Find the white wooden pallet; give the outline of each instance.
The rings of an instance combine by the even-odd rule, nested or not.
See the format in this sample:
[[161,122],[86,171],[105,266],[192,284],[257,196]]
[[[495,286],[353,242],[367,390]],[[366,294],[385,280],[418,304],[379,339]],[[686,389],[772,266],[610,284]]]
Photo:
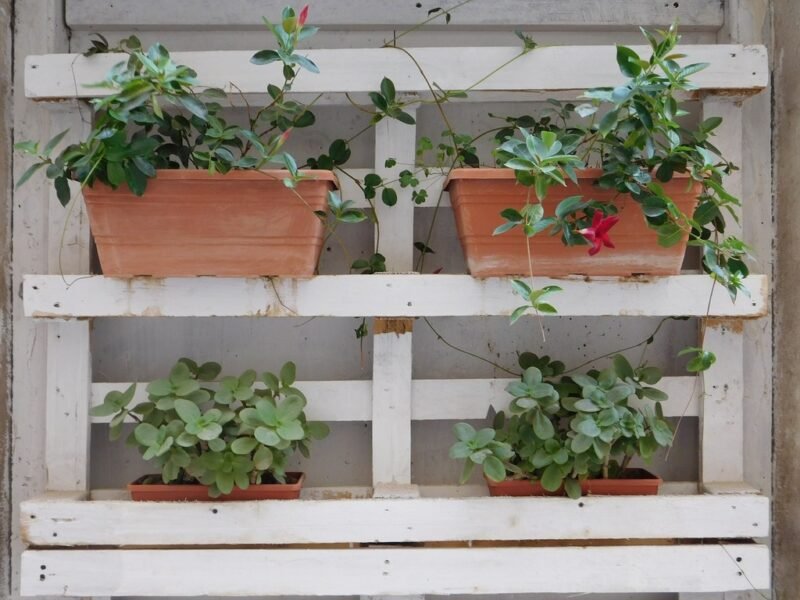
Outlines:
[[[689,486],[667,485],[663,495],[647,498],[482,498],[469,488],[431,490],[411,483],[411,420],[478,418],[507,402],[502,392],[505,380],[412,380],[412,317],[508,315],[518,304],[505,279],[478,280],[464,275],[412,275],[414,205],[403,197],[392,210],[381,207],[382,247],[391,274],[371,276],[325,276],[306,280],[213,278],[128,280],[82,275],[28,275],[24,282],[25,313],[48,322],[47,443],[48,494],[23,505],[23,536],[33,547],[22,556],[22,589],[24,594],[73,596],[176,595],[384,595],[540,592],[719,592],[769,588],[769,549],[751,540],[768,535],[769,501],[743,483],[742,320],[764,316],[768,306],[767,277],[753,274],[746,282],[752,293],[733,304],[719,285],[708,304],[711,281],[699,273],[656,278],[544,280],[565,289],[555,302],[562,316],[693,316],[704,320],[702,345],[718,354],[717,365],[701,378],[667,377],[665,386],[675,401],[666,405],[668,414],[698,416],[701,424],[701,481]],[[90,368],[90,319],[122,316],[284,316],[374,317],[373,381],[306,382],[312,418],[373,421],[373,487],[359,490],[306,490],[305,501],[190,504],[128,502],[119,492],[88,494],[89,406],[116,384],[93,383]],[[541,48],[519,60],[514,71],[501,71],[481,83],[469,99],[527,101],[545,96],[574,97],[577,90],[614,83],[619,77],[612,46]],[[711,62],[712,67],[696,76],[704,112],[725,117],[715,142],[737,164],[743,147],[740,102],[768,85],[767,51],[761,46],[699,45],[686,48],[691,62]],[[323,73],[298,80],[293,90],[301,94],[324,93],[324,103],[344,103],[343,91],[357,94],[376,89],[383,74],[393,79],[400,94],[424,97],[428,88],[406,56],[393,49],[309,50]],[[44,55],[26,58],[26,96],[38,100],[76,100],[105,93],[87,85],[99,80],[119,56]],[[431,78],[444,88],[463,89],[519,51],[512,48],[412,48]],[[249,52],[176,52],[175,60],[195,66],[203,84],[259,95],[274,70],[248,65]],[[375,170],[385,176],[397,171],[383,167],[386,157],[413,159],[416,128],[387,120],[376,129]],[[89,246],[86,226],[79,217],[65,237],[71,241],[65,272],[82,274]],[[53,115],[54,122],[79,123],[74,102]],[[702,11],[696,13],[699,26],[718,17]],[[442,403],[442,386],[462,392]],[[391,543],[427,544],[434,547],[386,548]],[[741,180],[732,176],[732,193],[741,196]],[[328,406],[314,400],[324,390]],[[376,548],[352,548],[352,544],[375,544]]]

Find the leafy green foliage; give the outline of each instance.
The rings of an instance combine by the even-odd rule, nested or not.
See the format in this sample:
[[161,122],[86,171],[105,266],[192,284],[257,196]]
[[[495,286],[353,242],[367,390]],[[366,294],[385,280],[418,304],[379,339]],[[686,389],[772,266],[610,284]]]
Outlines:
[[[680,39],[674,24],[669,30],[654,32],[643,30],[652,50],[649,58],[640,57],[632,48],[618,45],[616,56],[619,68],[626,81],[615,87],[594,88],[584,92],[585,103],[577,105],[550,100],[552,114],[538,119],[528,116],[504,118],[507,124],[495,135],[498,145],[495,155],[499,164],[514,169],[517,181],[533,189],[540,202],[546,199],[548,190],[574,177],[574,170],[585,162],[603,169],[598,181],[601,187],[629,195],[641,205],[647,222],[657,235],[660,245],[669,247],[688,235],[691,244],[701,246],[704,269],[725,287],[733,298],[744,289],[743,280],[749,273],[745,262],[750,250],[740,239],[725,235],[726,218],[737,221],[740,201],[724,189],[724,178],[736,169],[711,142],[714,130],[723,122],[719,117],[706,118],[695,130],[686,129],[681,120],[687,113],[680,98],[695,89],[690,77],[708,66],[701,63],[681,65],[676,47]],[[617,212],[614,201],[601,206],[591,198],[570,198],[569,206],[560,203],[557,215],[532,219],[521,210],[507,209],[500,214],[506,220],[495,232],[501,233],[522,225],[528,237],[548,228],[552,234],[561,234],[566,245],[583,244],[587,241],[578,231],[586,227],[593,211],[601,210],[607,215]],[[688,175],[690,180],[700,184],[699,204],[693,214],[684,214],[667,194],[662,186],[677,174]]]
[[[462,481],[466,481],[475,465],[480,465],[487,478],[500,482],[507,477],[539,480],[546,490],[555,492],[563,488],[570,497],[580,497],[580,480],[590,478],[618,476],[635,455],[649,461],[657,449],[672,445],[673,431],[663,417],[660,402],[667,399],[667,394],[651,386],[661,380],[660,370],[650,366],[633,367],[622,355],[615,355],[612,366],[602,371],[565,375],[563,363],[525,352],[518,357],[523,373],[520,381],[509,384],[506,390],[512,398],[507,411],[497,412],[493,427],[477,431],[465,422],[455,425],[457,441],[450,449],[450,458],[466,460]],[[654,405],[632,405],[632,398],[651,400]]]
[[234,486],[244,490],[250,485],[272,480],[285,481],[287,460],[296,450],[308,457],[311,440],[325,438],[329,430],[326,424],[307,421],[304,412],[306,398],[294,385],[295,369],[294,363],[286,363],[278,375],[266,372],[259,377],[263,385],[256,385],[258,375],[251,369],[236,377],[223,377],[216,387],[202,385],[217,378],[221,370],[217,363],[198,364],[190,359],[183,358],[173,367],[168,377],[151,382],[147,387],[148,400],[130,408],[137,385],[131,385],[126,391],[109,391],[103,403],[90,411],[93,416],[111,416],[110,435],[113,440],[118,438],[124,420],[129,417],[138,423],[127,441],[138,448],[144,459],[158,464],[164,482],[198,482],[208,486],[210,497],[230,493]]
[[531,308],[537,313],[552,314],[557,314],[557,310],[552,304],[542,301],[544,297],[555,292],[564,291],[561,287],[553,285],[548,285],[539,289],[533,289],[525,282],[521,280],[513,280],[511,285],[514,292],[522,297],[528,303],[518,307],[512,312],[509,323],[513,324]]
[[251,62],[264,65],[272,55],[284,65],[282,86],[267,85],[272,102],[250,117],[246,127],[227,122],[222,116],[222,103],[228,94],[218,89],[201,89],[193,68],[175,63],[164,45],[155,44],[145,51],[137,37],[131,36],[112,48],[103,36],[98,35],[85,55],[113,52],[128,54],[127,60],[114,65],[103,82],[94,85],[109,91],[108,95],[93,100],[93,126],[84,140],[64,147],[57,155],[53,152],[66,135],[63,131],[41,148],[37,142],[21,142],[16,149],[34,157],[36,162],[20,177],[19,186],[45,166],[47,178],[52,180],[60,202],[65,205],[70,201],[69,179],[90,187],[99,182],[114,188],[126,186],[136,195],[145,194],[149,180],[155,177],[158,169],[199,168],[215,173],[226,173],[233,169],[259,169],[270,163],[283,163],[291,172],[290,182],[296,175],[295,161],[281,151],[291,129],[313,125],[316,117],[303,105],[285,98],[298,68],[316,72],[316,67],[311,61],[295,52],[296,43],[314,34],[316,28],[299,24],[300,18],[290,7],[283,10],[281,25],[267,24],[278,41],[279,49],[256,53]]

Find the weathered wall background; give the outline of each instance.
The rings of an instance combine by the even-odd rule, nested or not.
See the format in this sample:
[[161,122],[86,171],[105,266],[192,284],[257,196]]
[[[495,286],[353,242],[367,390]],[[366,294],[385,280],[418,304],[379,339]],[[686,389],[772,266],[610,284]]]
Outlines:
[[[145,381],[163,375],[180,355],[223,362],[226,371],[278,368],[286,360],[295,360],[301,379],[370,379],[371,347],[368,341],[361,350],[352,332],[359,323],[354,319],[256,320],[230,319],[96,319],[92,333],[94,381]],[[84,50],[92,32],[102,33],[113,41],[135,32],[145,44],[160,40],[172,50],[259,49],[272,43],[259,21],[260,14],[278,14],[281,1],[142,0],[115,3],[96,0],[16,0],[14,115],[3,120],[3,96],[0,92],[0,127],[14,128],[15,140],[53,136],[49,111],[25,100],[21,80],[24,55]],[[706,23],[684,29],[684,43],[742,42],[769,43],[768,0],[727,0],[722,22],[718,0],[685,0],[679,12],[678,2],[540,0],[532,10],[541,24],[527,28],[541,44],[640,43],[637,27],[619,23],[666,24],[680,12],[683,23]],[[439,319],[432,323],[449,342],[511,367],[517,350],[543,351],[572,364],[644,340],[657,323],[646,319],[548,319],[547,343],[543,345],[537,330],[522,324],[509,329],[505,319]],[[17,295],[14,299],[14,405],[12,506],[43,489],[44,351],[42,327],[22,318]],[[324,27],[308,47],[359,47],[380,45],[393,34],[385,21],[406,19],[409,25],[425,18],[428,8],[455,5],[455,1],[321,0],[311,3],[311,21]],[[773,239],[770,142],[770,94],[766,92],[746,102],[744,176],[746,216],[745,236],[755,246],[759,271],[770,273]],[[746,465],[748,482],[765,491],[770,489],[771,373],[771,321],[746,326],[750,342],[746,376]],[[404,46],[514,45],[519,0],[476,0],[455,12],[450,26],[414,32],[403,38]],[[370,424],[337,423],[330,438],[312,449],[312,461],[303,464],[312,485],[368,485],[370,481]],[[49,194],[45,182],[32,180],[14,203],[14,275],[49,272],[48,250]],[[497,374],[492,367],[444,347],[422,321],[416,321],[414,341],[414,378],[487,377]],[[426,422],[413,425],[412,479],[417,483],[454,483],[459,469],[447,457],[451,422]],[[137,454],[120,445],[109,445],[103,427],[94,426],[92,444],[91,487],[120,487],[145,470]],[[291,150],[302,158],[323,151],[332,139],[357,131],[364,117],[352,108],[320,108],[314,133],[293,138]],[[697,420],[687,418],[668,461],[658,460],[653,469],[672,481],[697,479]],[[680,374],[676,351],[697,339],[697,322],[687,321],[666,326],[647,356],[669,374]],[[444,267],[445,272],[463,272],[464,266],[449,209],[439,219],[431,245],[437,251],[426,263],[426,271]],[[465,131],[482,130],[491,122],[487,112],[522,114],[537,111],[542,106],[449,106],[448,115]],[[364,226],[346,234],[351,254],[370,252],[373,234]],[[372,167],[373,141],[364,136],[354,148],[351,167]],[[436,138],[442,127],[433,111],[422,109],[418,134]],[[342,272],[347,266],[335,245],[324,256],[323,272]],[[429,209],[416,210],[417,239],[421,239],[433,212]],[[12,0],[0,0],[0,28],[10,13]],[[5,183],[2,177],[5,146],[0,147],[0,191]],[[3,227],[0,221],[0,274],[3,266]],[[25,166],[16,160],[13,173],[18,178]],[[4,37],[0,39],[0,74],[3,62]],[[20,541],[14,537],[14,569]],[[0,399],[4,379],[0,352]],[[4,426],[0,418],[0,459]]]

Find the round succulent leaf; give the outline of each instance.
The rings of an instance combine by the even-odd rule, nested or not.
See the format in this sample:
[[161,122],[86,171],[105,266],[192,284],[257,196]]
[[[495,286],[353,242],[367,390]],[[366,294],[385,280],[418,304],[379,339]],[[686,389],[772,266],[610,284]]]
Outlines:
[[239,412],[239,416],[243,424],[252,427],[257,427],[263,424],[255,408],[244,408]]
[[249,387],[239,387],[233,394],[233,398],[241,402],[245,402],[249,400],[254,397],[254,390]]
[[505,480],[506,470],[501,460],[494,456],[490,455],[483,461],[483,471],[486,476],[493,481],[498,482]]
[[255,429],[254,435],[258,442],[266,446],[275,446],[279,444],[281,440],[278,434],[272,429],[261,426]]
[[295,382],[296,372],[296,367],[294,363],[290,361],[283,365],[280,371],[280,379],[281,383],[284,387],[291,386]]
[[158,429],[149,423],[139,423],[134,430],[134,437],[138,443],[144,446],[150,446],[157,443],[159,435]]
[[484,448],[474,452],[470,455],[470,459],[473,463],[478,464],[483,464],[486,458],[491,455],[491,449]]
[[258,441],[252,437],[239,437],[231,443],[231,451],[238,455],[249,455],[258,445]]
[[317,440],[325,439],[330,434],[330,428],[325,422],[312,421],[305,424],[307,435],[311,438]]
[[517,398],[512,401],[511,407],[513,412],[521,412],[526,411],[538,406],[537,402],[534,399],[526,397]]
[[553,462],[559,465],[564,465],[568,462],[569,458],[569,452],[564,448],[560,448],[556,453],[552,455]]
[[158,398],[155,403],[156,408],[161,411],[169,411],[174,409],[174,403],[176,399],[174,396],[170,395]]
[[255,468],[262,471],[270,468],[273,463],[273,453],[267,446],[260,446],[256,451],[253,457]]
[[196,434],[198,438],[205,441],[209,441],[219,437],[222,432],[222,426],[215,422],[210,422],[201,427]]
[[536,367],[533,366],[526,369],[525,370],[522,377],[523,382],[528,386],[532,386],[542,382],[542,374],[540,370]]
[[629,361],[622,354],[618,354],[613,357],[613,363],[616,374],[619,379],[634,378],[634,370]]
[[575,479],[571,478],[566,478],[563,483],[564,483],[564,488],[568,496],[573,499],[577,499],[581,497],[582,493],[581,487],[579,482]]
[[146,390],[149,395],[156,398],[171,395],[173,391],[173,387],[169,380],[165,379],[160,379],[149,383],[146,387]]
[[233,490],[234,484],[234,477],[232,473],[223,471],[218,471],[215,475],[215,484],[219,491],[223,494],[229,494]]
[[602,371],[599,376],[598,383],[600,387],[607,390],[611,388],[616,383],[617,379],[617,375],[615,370],[611,368]]
[[471,441],[475,438],[476,434],[476,430],[471,425],[467,423],[462,422],[454,425],[454,431],[456,438],[460,441],[467,442]]
[[115,402],[109,402],[107,395],[106,399],[103,404],[98,405],[91,408],[89,412],[91,416],[102,417],[114,415],[120,411],[120,409]]
[[664,401],[668,399],[668,395],[664,392],[656,388],[650,387],[642,387],[641,390],[644,396],[649,399],[656,401]]
[[172,369],[169,376],[169,381],[175,386],[189,379],[193,379],[193,374],[188,365],[184,362],[178,362]]
[[190,400],[182,399],[177,399],[174,403],[174,408],[180,418],[187,424],[192,423],[200,419],[201,415],[201,412],[198,406]]
[[635,391],[633,387],[627,384],[622,384],[614,387],[605,393],[605,400],[610,403],[616,403],[626,399],[633,395]]
[[534,415],[534,419],[533,424],[534,432],[539,439],[544,440],[552,438],[555,433],[554,426],[550,420],[541,410],[537,410]]
[[531,458],[531,462],[536,469],[540,469],[545,467],[549,465],[553,461],[553,457],[549,454],[543,448],[539,448],[534,454]]
[[593,443],[593,438],[590,437],[583,434],[578,434],[572,439],[571,446],[572,451],[577,454],[581,454],[585,452],[591,448]]
[[221,371],[221,365],[215,362],[205,362],[197,370],[197,376],[198,380],[207,382],[215,380],[219,375]]
[[563,477],[561,469],[557,464],[551,464],[545,468],[542,474],[540,482],[543,488],[548,491],[553,492],[558,491],[561,486],[563,481]]
[[597,424],[591,417],[586,416],[583,418],[579,417],[574,420],[574,427],[576,431],[590,437],[595,437],[599,435],[601,431]]
[[484,428],[478,431],[473,441],[474,448],[483,448],[489,444],[495,437],[496,433],[493,429],[489,428]]
[[591,399],[586,398],[575,401],[573,405],[575,410],[583,412],[597,412],[601,410]]
[[199,390],[200,386],[199,382],[193,379],[182,381],[174,385],[174,393],[176,396],[185,397],[190,395]]
[[277,413],[275,405],[268,399],[262,399],[256,402],[255,407],[259,418],[263,423],[274,427],[278,425]]
[[268,372],[263,372],[261,378],[262,380],[270,391],[274,394],[278,393],[280,389],[280,382],[277,376],[272,373]]
[[449,457],[456,460],[468,458],[472,454],[472,450],[468,444],[464,442],[460,441],[452,445],[449,450]]
[[276,409],[276,416],[279,422],[283,423],[297,419],[303,411],[306,402],[301,398],[292,394],[279,403]]
[[303,439],[306,436],[302,424],[299,420],[294,420],[282,423],[281,423],[277,429],[278,435],[285,440],[295,441]]
[[577,375],[571,375],[570,378],[578,385],[583,388],[587,387],[596,386],[598,382],[593,377],[586,375],[581,374]]
[[237,488],[245,490],[249,487],[250,483],[248,474],[241,472],[235,472],[234,475],[234,483]]
[[662,377],[661,370],[656,367],[642,367],[637,371],[638,379],[643,383],[650,385],[655,385],[660,381]]
[[179,435],[176,439],[176,445],[183,447],[191,447],[197,444],[198,438],[194,435],[185,431]]
[[216,452],[220,452],[224,451],[226,447],[226,443],[223,439],[219,438],[215,438],[208,441],[208,446],[211,450]]
[[185,398],[194,402],[198,404],[202,404],[208,402],[211,398],[211,394],[209,390],[200,388],[191,393],[186,395]]
[[238,379],[237,386],[239,389],[247,387],[251,387],[255,382],[257,375],[255,371],[251,369],[249,369],[242,374]]
[[172,436],[168,436],[158,447],[156,454],[156,456],[161,456],[168,452],[172,446],[174,442],[174,438]]

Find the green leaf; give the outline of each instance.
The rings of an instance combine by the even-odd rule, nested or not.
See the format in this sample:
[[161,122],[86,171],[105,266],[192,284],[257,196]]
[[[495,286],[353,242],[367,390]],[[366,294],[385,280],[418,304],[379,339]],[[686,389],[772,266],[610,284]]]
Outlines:
[[387,101],[390,105],[394,102],[396,95],[395,87],[392,81],[384,76],[380,84],[380,89],[383,96]]
[[21,175],[16,184],[17,189],[23,185],[40,169],[48,163],[43,162],[39,162],[32,165]]
[[653,385],[659,382],[662,377],[661,370],[656,367],[644,367],[638,370],[638,377],[640,381],[649,385]]
[[266,446],[275,446],[280,444],[281,440],[277,433],[273,430],[265,427],[257,427],[254,432],[254,435],[258,442]]
[[277,430],[278,435],[285,440],[293,441],[303,439],[305,435],[301,422],[296,420],[280,425]]
[[459,441],[466,442],[472,441],[476,435],[476,431],[470,424],[461,422],[454,425],[454,432],[456,437]]
[[668,395],[664,392],[656,388],[648,387],[642,387],[641,390],[643,395],[647,398],[656,401],[663,401],[668,400]]
[[600,435],[601,431],[595,422],[592,418],[584,418],[577,422],[575,426],[576,430],[580,433],[587,436],[594,438]]
[[296,367],[294,363],[290,361],[284,364],[280,371],[280,376],[281,384],[285,387],[291,386],[295,382],[296,374]]
[[576,479],[568,478],[564,480],[564,488],[567,494],[567,496],[573,499],[577,499],[581,497],[582,493],[581,487],[579,482]]
[[172,394],[172,384],[167,379],[159,379],[148,384],[146,388],[147,393],[153,396],[160,397],[166,396]]
[[381,198],[383,203],[388,206],[394,206],[397,202],[397,195],[396,191],[392,188],[387,188],[382,189]]
[[272,464],[274,459],[272,451],[267,446],[260,446],[253,456],[254,467],[259,470],[264,470],[269,469]]
[[[209,423],[200,429],[196,434],[198,438],[205,441],[209,441],[214,439],[218,437],[222,432],[222,428],[220,424],[215,422],[211,422],[213,423]],[[180,401],[176,401],[176,403]]]
[[501,461],[495,456],[488,456],[483,463],[483,473],[491,480],[497,482],[503,481],[505,479],[506,471],[505,467]]
[[577,454],[581,454],[585,452],[591,448],[593,443],[593,438],[590,437],[583,434],[577,434],[572,440],[571,445],[572,451]]
[[290,60],[295,64],[296,64],[310,72],[317,74],[320,72],[319,69],[315,63],[306,57],[301,55],[295,54],[290,55]]
[[134,430],[134,436],[137,442],[144,446],[150,447],[157,442],[159,435],[159,430],[154,426],[148,423],[139,423]]
[[255,53],[250,59],[251,64],[261,65],[268,64],[280,60],[280,56],[278,54],[275,50],[262,50]]
[[454,443],[450,448],[449,453],[449,457],[456,460],[468,458],[471,455],[472,451],[468,444],[462,441]]
[[668,222],[657,227],[656,231],[658,235],[658,242],[661,247],[670,247],[680,242],[684,235],[684,231],[679,226],[673,222]]
[[628,360],[622,354],[618,354],[613,357],[613,364],[617,377],[624,380],[629,377],[634,378],[634,371]]
[[203,121],[206,121],[208,117],[208,110],[205,104],[194,96],[178,96],[178,100],[183,107]]
[[325,438],[329,435],[330,431],[330,427],[324,422],[320,422],[312,421],[305,424],[308,436],[313,439],[320,440]]
[[221,365],[214,362],[207,362],[198,367],[197,379],[201,381],[212,381],[217,378],[221,371]]
[[177,399],[174,404],[174,407],[180,418],[187,424],[196,422],[201,418],[201,414],[200,410],[196,404],[186,399]]
[[551,492],[557,492],[561,486],[563,481],[563,477],[561,469],[558,465],[552,464],[545,468],[541,478],[541,484],[544,489]]
[[54,185],[57,195],[57,197],[62,206],[66,206],[70,202],[71,194],[67,178],[64,176],[59,176],[54,179]]
[[258,442],[255,438],[249,437],[242,437],[236,439],[231,445],[231,451],[239,455],[248,455],[258,446]]
[[617,46],[616,58],[621,72],[627,77],[631,78],[635,78],[641,73],[642,69],[639,56],[630,48],[623,46]]
[[553,437],[555,432],[553,425],[549,418],[544,414],[542,410],[538,410],[535,412],[533,426],[534,432],[539,439],[543,440],[547,440]]
[[65,136],[69,131],[69,129],[66,129],[55,136],[46,144],[42,151],[42,155],[49,158],[52,152],[58,144],[62,141]]

